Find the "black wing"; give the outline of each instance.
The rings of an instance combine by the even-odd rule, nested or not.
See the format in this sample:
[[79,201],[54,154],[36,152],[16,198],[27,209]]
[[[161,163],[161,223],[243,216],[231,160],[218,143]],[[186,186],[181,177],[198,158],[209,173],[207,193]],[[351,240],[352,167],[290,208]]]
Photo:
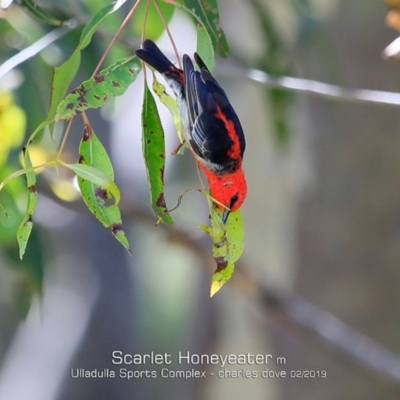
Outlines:
[[[191,137],[190,144],[198,156],[213,164],[216,171],[223,173],[228,172],[235,168],[237,161],[237,157],[232,157],[231,151],[235,140],[239,140],[239,152],[238,156],[242,157],[245,149],[245,141],[243,131],[237,116],[230,103],[224,91],[213,77],[197,53],[195,53],[195,59],[200,68],[200,72],[195,71],[193,64],[188,56],[184,56],[183,61],[184,71],[185,93],[191,129]],[[228,130],[227,121],[234,127],[233,132]]]

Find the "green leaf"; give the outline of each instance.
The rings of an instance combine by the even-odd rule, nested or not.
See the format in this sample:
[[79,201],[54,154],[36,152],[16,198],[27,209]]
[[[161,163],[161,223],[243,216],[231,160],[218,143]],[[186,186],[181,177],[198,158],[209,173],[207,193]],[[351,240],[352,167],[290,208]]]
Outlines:
[[[236,212],[231,212],[225,225],[226,227],[227,249],[226,259],[230,263],[234,263],[239,260],[243,253],[244,247],[244,238],[245,240],[243,219],[241,210],[234,211]],[[222,211],[218,209],[218,217],[222,218]]]
[[[78,182],[82,195],[83,200],[89,209],[95,216],[105,227],[110,229],[115,238],[130,252],[130,248],[128,240],[122,228],[122,223],[121,214],[118,205],[120,194],[118,187],[114,182],[114,171],[109,157],[105,149],[91,128],[89,124],[85,124],[83,137],[79,149],[79,164],[69,165],[62,163],[67,167],[73,170],[78,176]],[[109,204],[111,197],[115,198],[111,205]]]
[[31,304],[34,297],[41,296],[43,293],[43,286],[44,266],[46,263],[44,257],[44,250],[46,247],[46,243],[42,242],[39,229],[32,230],[29,240],[29,247],[27,248],[22,261],[14,259],[14,252],[12,248],[6,250],[10,259],[11,265],[20,277],[19,284],[14,290],[14,301],[22,317],[25,317],[29,310]]
[[[17,205],[15,193],[10,189],[10,185],[3,189],[0,193],[0,242],[2,247],[9,245],[14,242],[17,231],[21,223],[22,215]],[[24,187],[24,193],[26,190],[25,185]]]
[[212,45],[211,39],[208,33],[202,25],[198,24],[197,29],[197,52],[205,63],[209,70],[212,72],[214,68],[214,49]]
[[90,108],[101,108],[109,98],[119,96],[123,94],[132,82],[134,82],[141,68],[141,61],[135,56],[133,56],[119,61],[105,69],[90,79],[85,81],[68,95],[58,106],[56,116],[56,120],[60,120],[69,119],[73,116]]
[[38,20],[44,22],[48,23],[48,24],[57,26],[61,25],[66,22],[65,21],[57,18],[52,15],[47,11],[39,6],[37,3],[32,0],[21,0],[19,4],[20,4],[20,6],[28,10],[29,13]]
[[37,205],[37,201],[38,197],[36,187],[36,175],[32,167],[31,159],[30,158],[28,149],[24,148],[24,159],[26,171],[28,194],[27,207],[23,222],[21,224],[18,229],[17,234],[17,239],[19,247],[19,255],[21,259],[23,258],[26,248],[28,240],[32,230],[33,225],[32,218],[35,211]]
[[32,143],[38,134],[44,129],[48,126],[51,121],[50,120],[46,120],[41,123],[30,136],[27,142],[28,144]]
[[174,222],[168,211],[165,200],[164,193],[164,179],[165,157],[165,142],[163,129],[154,98],[146,84],[145,88],[142,115],[142,125],[143,129],[142,142],[142,147],[150,188],[151,200],[153,209],[163,223],[170,225]]
[[218,55],[224,58],[227,58],[229,54],[229,47],[224,33],[219,24],[219,13],[217,0],[183,0],[186,7],[193,12],[209,34],[215,51]]
[[79,45],[78,46],[80,50],[81,50],[88,46],[91,40],[93,35],[98,27],[103,21],[105,18],[120,8],[127,0],[118,0],[118,1],[108,4],[102,8],[94,15],[90,21],[85,27],[82,32]]
[[240,210],[230,213],[225,226],[222,222],[223,212],[214,204],[211,210],[211,227],[205,226],[200,226],[200,228],[209,234],[213,240],[213,256],[217,264],[217,269],[213,275],[210,292],[211,297],[220,290],[225,283],[232,277],[234,270],[234,264],[242,255],[244,247],[244,230],[242,214]]
[[[148,6],[148,2],[143,1],[138,7],[133,18],[133,32],[138,38],[143,34],[144,37],[149,38],[153,40],[157,40],[165,30],[164,23],[152,1]],[[172,18],[174,13],[175,7],[167,3],[159,2],[158,5],[166,23],[168,24]],[[147,18],[146,16],[146,12],[147,7],[148,7]],[[143,33],[143,28],[145,30]]]
[[64,97],[73,79],[77,73],[79,69],[81,59],[81,55],[79,46],[72,54],[68,60],[63,63],[60,67],[55,67],[53,73],[51,88],[51,93],[50,106],[49,111],[47,116],[47,120],[52,121],[56,115],[57,107]]
[[53,74],[51,94],[50,107],[47,118],[47,120],[52,121],[56,115],[57,107],[64,97],[72,81],[76,75],[79,69],[81,58],[81,50],[88,46],[91,40],[93,35],[98,27],[104,20],[108,16],[117,10],[126,0],[120,0],[109,4],[100,9],[92,18],[82,31],[80,39],[77,47],[72,54],[69,59],[64,62],[61,66],[55,68]]
[[[90,165],[80,164],[69,164],[59,161],[63,166],[72,170],[79,177],[94,184],[103,188],[110,193],[115,200],[115,204],[118,204],[120,200],[120,192],[118,187],[113,180],[113,177],[108,176],[100,170]],[[99,157],[98,161],[100,161],[102,165],[100,166],[106,165],[106,159],[100,159]]]

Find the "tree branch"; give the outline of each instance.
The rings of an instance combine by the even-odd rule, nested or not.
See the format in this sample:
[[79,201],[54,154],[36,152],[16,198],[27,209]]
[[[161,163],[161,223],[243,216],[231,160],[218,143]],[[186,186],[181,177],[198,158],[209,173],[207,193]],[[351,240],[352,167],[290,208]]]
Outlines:
[[279,88],[335,100],[357,103],[367,103],[397,107],[400,106],[400,93],[376,90],[362,89],[352,89],[313,80],[284,76],[272,76],[263,71],[232,64],[229,62],[221,62],[222,67],[219,71],[219,74],[229,78],[242,79],[246,79],[270,88]]
[[[272,318],[284,329],[305,341],[312,341],[316,337],[354,361],[358,362],[366,368],[390,379],[400,386],[400,355],[394,352],[350,326],[337,317],[312,303],[299,294],[284,295],[262,285],[250,272],[250,268],[245,265],[246,261],[243,259],[237,263],[235,272],[231,281],[237,291],[263,308],[266,317]],[[167,241],[180,245],[197,255],[203,266],[204,270],[208,272],[215,268],[215,263],[211,256],[206,258],[204,242],[202,239],[196,239],[189,231],[172,226],[159,225],[153,229],[163,229]],[[120,202],[124,221],[131,219],[147,225],[150,224],[154,225],[157,219],[153,213],[146,211],[139,207],[134,207],[132,203]],[[40,193],[68,209],[81,214],[86,213],[85,206],[80,202],[71,203],[63,201],[56,197],[47,185],[43,185]]]

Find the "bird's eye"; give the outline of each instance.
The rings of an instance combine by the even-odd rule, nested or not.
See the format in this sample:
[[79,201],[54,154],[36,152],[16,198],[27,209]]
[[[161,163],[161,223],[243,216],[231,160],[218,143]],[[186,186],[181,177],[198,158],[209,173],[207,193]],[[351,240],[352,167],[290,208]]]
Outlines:
[[239,198],[238,194],[234,194],[236,195],[232,196],[230,204],[230,208],[232,208],[234,205],[239,199]]

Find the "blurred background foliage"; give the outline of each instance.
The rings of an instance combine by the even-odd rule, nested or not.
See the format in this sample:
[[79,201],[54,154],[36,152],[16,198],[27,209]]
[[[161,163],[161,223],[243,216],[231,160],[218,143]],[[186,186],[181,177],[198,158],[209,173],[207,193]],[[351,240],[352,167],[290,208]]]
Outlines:
[[[121,188],[124,223],[134,250],[130,259],[104,228],[85,210],[68,173],[43,170],[38,181],[39,205],[32,237],[23,261],[19,260],[15,235],[26,205],[25,177],[14,178],[0,193],[0,399],[182,399],[227,398],[282,399],[367,400],[400,398],[399,383],[369,370],[334,348],[306,338],[279,322],[281,317],[269,312],[250,289],[231,282],[213,301],[208,298],[209,282],[214,266],[208,240],[196,228],[199,218],[208,219],[202,200],[194,196],[184,201],[175,218],[178,223],[172,229],[154,228],[140,152],[141,83],[136,82],[126,96],[91,114],[95,131],[110,151],[116,168],[116,179]],[[252,82],[231,66],[245,67],[239,71],[261,70],[275,76],[288,75],[350,87],[400,91],[398,63],[382,61],[380,52],[397,34],[383,25],[388,9],[383,0],[343,0],[219,0],[221,22],[231,49],[229,61],[216,60],[215,72],[239,113],[247,136],[245,163],[251,193],[243,209],[246,223],[246,251],[240,266],[263,287],[284,296],[298,292],[396,353],[400,353],[399,330],[399,228],[398,151],[400,144],[397,108],[326,100]],[[52,70],[70,56],[79,40],[80,32],[93,14],[109,2],[105,0],[44,0],[33,2],[53,18],[76,21],[59,40],[3,76],[2,69],[12,57],[57,27],[38,19],[19,1],[0,12],[0,182],[21,167],[21,149],[32,131],[45,119],[49,105]],[[133,353],[191,351],[198,354],[270,353],[287,359],[286,370],[327,370],[327,380],[251,380],[208,379],[204,381],[154,380],[78,380],[70,378],[70,368],[113,368],[110,355],[115,349]],[[133,2],[129,1],[103,23],[82,56],[81,68],[72,88],[90,76]],[[158,2],[181,52],[193,53],[196,30],[191,18],[169,4]],[[106,60],[106,66],[131,54],[139,46],[146,8],[142,4]],[[196,171],[188,159],[174,158],[167,167],[167,194],[173,203],[179,193],[196,183]],[[174,57],[156,9],[151,5],[144,36],[157,40]],[[53,140],[44,134],[34,156],[36,165],[56,152],[65,127],[58,125]],[[76,121],[64,155],[65,160],[76,161],[82,126]],[[173,125],[167,113],[163,116],[170,153],[176,146]],[[267,368],[284,369],[275,363]]]
[[[6,61],[23,49],[34,43],[56,26],[65,25],[79,25],[55,43],[48,46],[36,56],[12,69],[2,80],[3,91],[0,105],[2,129],[2,181],[20,166],[20,150],[32,131],[44,120],[47,113],[51,87],[51,83],[48,78],[52,73],[52,68],[64,62],[73,51],[82,29],[92,16],[101,8],[102,4],[93,1],[47,2],[36,3],[29,0],[22,0],[14,4],[4,1],[0,29],[4,39],[1,44],[3,67],[7,65]],[[110,65],[122,58],[129,56],[137,45],[141,36],[157,40],[165,30],[164,22],[169,23],[176,7],[171,4],[159,2],[162,18],[153,2],[147,10],[147,2],[143,1],[139,6],[128,28],[123,33],[107,59],[106,65]],[[264,35],[263,42],[265,46],[253,66],[273,75],[289,74],[290,70],[283,41],[271,18],[269,10],[263,9],[262,2],[255,0],[252,3]],[[2,191],[4,209],[2,214],[4,233],[1,238],[11,254],[16,253],[15,243],[12,239],[16,234],[22,215],[25,192],[22,178],[17,178]],[[80,76],[89,75],[95,68],[108,43],[122,23],[124,14],[117,12],[108,17],[98,30],[96,40],[84,50]],[[287,143],[289,132],[288,115],[290,95],[287,91],[279,89],[265,89],[271,108],[276,138],[279,144]],[[69,201],[77,200],[78,194],[71,183],[70,176],[56,176],[47,170],[44,177],[54,194],[62,200]],[[61,127],[55,141],[45,137],[39,146],[35,145],[32,150],[33,165],[39,165],[51,159],[54,154],[63,131]],[[30,269],[43,273],[41,264],[31,265],[25,259],[17,264],[26,264],[25,271],[26,276],[21,276],[27,287],[31,277]],[[24,315],[28,311],[31,297],[35,291],[20,293],[16,289],[16,296],[26,298],[21,303],[29,306],[21,311]],[[311,16],[311,7],[307,4],[300,6],[293,3],[293,11]],[[40,292],[42,280],[38,280],[33,287]],[[242,61],[247,58],[238,52],[236,57]],[[73,161],[74,155],[66,153],[65,158]],[[18,100],[19,107],[14,103],[14,95]],[[34,93],[36,101],[32,101]],[[125,10],[130,6],[126,3]]]

